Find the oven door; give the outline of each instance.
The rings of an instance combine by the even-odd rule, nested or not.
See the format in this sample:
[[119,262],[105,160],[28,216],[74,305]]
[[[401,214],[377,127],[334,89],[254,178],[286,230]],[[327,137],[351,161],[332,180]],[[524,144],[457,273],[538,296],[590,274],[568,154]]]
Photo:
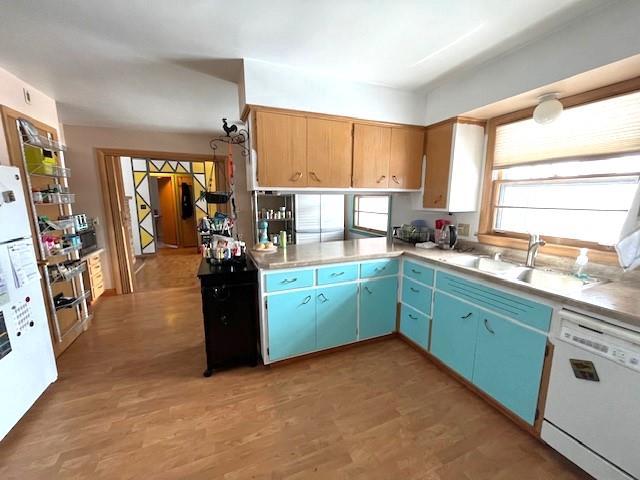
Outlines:
[[[610,357],[619,346],[626,354],[626,361],[638,352],[634,347],[640,348],[626,340],[634,333],[624,329],[624,338],[608,335],[615,327],[603,328],[603,322],[596,322],[588,317],[576,322],[563,320],[561,336],[565,335],[571,342],[556,338],[548,393],[544,416],[546,421],[542,436],[544,440],[590,473],[599,473],[596,478],[640,478],[640,436],[640,371]],[[617,467],[605,466],[591,471],[578,460],[555,446],[552,426],[572,438],[576,446],[585,446],[592,452],[581,452],[576,455],[594,455],[594,460],[600,457]]]

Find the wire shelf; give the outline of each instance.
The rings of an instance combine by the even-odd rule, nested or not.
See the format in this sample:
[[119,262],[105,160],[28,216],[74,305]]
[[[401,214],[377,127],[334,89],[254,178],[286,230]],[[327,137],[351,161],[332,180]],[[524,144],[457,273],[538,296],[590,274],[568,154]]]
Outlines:
[[83,300],[87,299],[90,295],[90,291],[85,291],[84,293],[74,298],[75,299],[71,302],[63,304],[59,304],[57,303],[55,297],[54,299],[55,305],[55,309],[58,310],[65,309],[65,308],[69,309],[75,307],[80,304]]
[[82,248],[81,244],[76,246],[71,246],[64,248],[49,250],[48,250],[45,245],[45,251],[47,258],[55,257],[69,254],[81,249]]
[[86,262],[81,262],[71,268],[67,268],[63,264],[59,264],[50,266],[50,272],[49,270],[51,284],[68,281],[72,280],[85,271],[86,271]]
[[32,175],[60,178],[69,178],[71,175],[71,169],[57,165],[51,164],[42,163],[35,166],[30,167],[29,172]]
[[55,205],[72,204],[75,202],[75,194],[69,193],[58,193],[36,192],[32,192],[32,196],[34,204],[38,205],[49,204]]
[[42,234],[55,231],[63,231],[75,227],[75,222],[73,218],[66,219],[59,219],[54,221],[50,220],[40,220],[39,223],[40,229],[40,233]]

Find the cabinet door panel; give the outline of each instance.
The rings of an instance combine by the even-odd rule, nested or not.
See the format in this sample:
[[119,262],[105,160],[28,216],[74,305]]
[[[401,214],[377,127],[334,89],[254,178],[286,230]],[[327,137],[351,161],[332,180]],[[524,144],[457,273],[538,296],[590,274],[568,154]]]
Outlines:
[[440,292],[436,292],[434,300],[434,310],[432,320],[431,345],[431,352],[444,363],[468,380],[472,380],[478,324],[478,309]]
[[396,316],[397,294],[398,281],[396,276],[377,280],[372,280],[361,283],[361,287],[359,299],[360,305],[360,338],[363,339],[379,336],[393,332],[396,328]]
[[354,124],[353,153],[353,187],[360,188],[388,188],[389,184],[389,167],[391,144],[391,128],[372,125]]
[[267,311],[269,343],[269,356],[272,361],[305,353],[316,349],[316,297],[314,289],[304,290],[269,296],[267,302],[268,307]]
[[352,139],[351,132],[352,126],[351,122],[329,120],[313,118],[307,118],[307,164],[308,172],[307,185],[311,187],[349,187],[351,183],[352,163]]
[[424,185],[423,204],[423,208],[447,208],[448,191],[452,146],[453,130],[454,124],[451,122],[433,127],[427,128],[426,153],[426,164]]
[[481,311],[479,322],[473,382],[480,388],[530,424],[534,424],[546,345],[546,336],[497,316]]
[[410,308],[403,304],[401,309],[400,328],[401,333],[426,350],[428,346],[429,328],[429,323],[430,321],[428,317]]
[[407,304],[415,308],[425,314],[430,315],[431,313],[432,293],[432,289],[424,286],[405,277],[403,278],[402,293],[402,302]]
[[258,179],[261,186],[279,187],[283,186],[296,187],[307,187],[307,140],[306,133],[307,121],[305,117],[294,115],[258,111],[256,115],[258,168]]
[[424,129],[398,128],[392,128],[391,135],[391,148],[389,174],[389,188],[415,189],[419,189],[421,185],[422,163],[424,147]]
[[316,332],[318,349],[329,348],[355,341],[357,337],[357,283],[339,286],[316,289]]

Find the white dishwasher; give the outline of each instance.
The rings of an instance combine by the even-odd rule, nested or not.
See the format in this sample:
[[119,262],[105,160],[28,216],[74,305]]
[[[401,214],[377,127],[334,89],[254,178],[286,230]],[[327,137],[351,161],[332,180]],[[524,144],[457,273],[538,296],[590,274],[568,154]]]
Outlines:
[[554,340],[555,346],[541,437],[545,442],[599,480],[627,480],[640,478],[640,334],[591,317],[566,310],[559,312],[560,327]]

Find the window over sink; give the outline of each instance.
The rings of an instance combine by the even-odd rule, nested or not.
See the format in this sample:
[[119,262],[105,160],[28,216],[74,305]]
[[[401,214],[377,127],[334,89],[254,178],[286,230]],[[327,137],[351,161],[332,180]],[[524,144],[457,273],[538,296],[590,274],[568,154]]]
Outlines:
[[[570,96],[563,114],[555,121],[545,125],[536,124],[531,115],[531,109],[502,116],[489,121],[489,149],[487,153],[487,168],[479,240],[504,246],[513,246],[527,238],[528,233],[540,233],[550,244],[569,247],[587,247],[593,250],[611,251],[619,236],[640,181],[640,90],[613,96],[607,88],[589,93],[578,99]],[[571,249],[566,249],[563,254],[572,254]]]
[[388,195],[354,195],[353,227],[357,229],[379,234],[384,234],[388,233],[390,196]]

